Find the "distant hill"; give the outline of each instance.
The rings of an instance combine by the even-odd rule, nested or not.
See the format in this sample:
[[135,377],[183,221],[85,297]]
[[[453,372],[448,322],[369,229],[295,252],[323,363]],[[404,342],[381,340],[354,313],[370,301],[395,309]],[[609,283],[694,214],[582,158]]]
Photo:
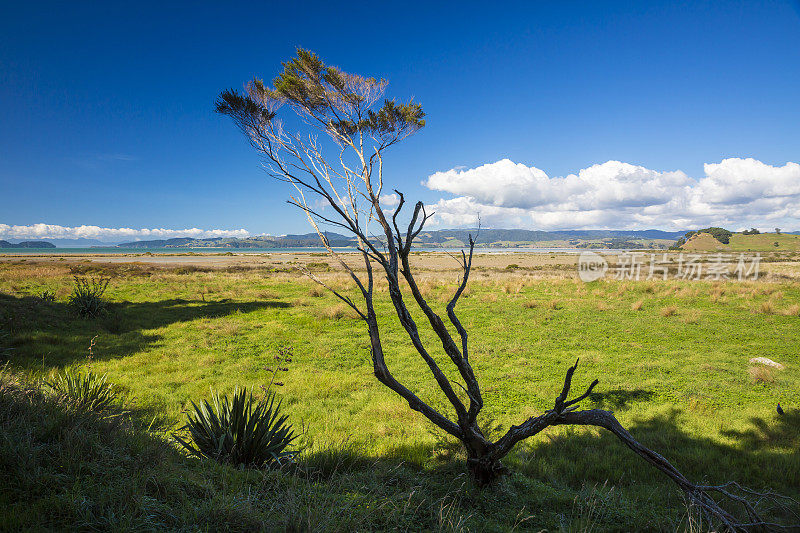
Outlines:
[[800,235],[789,233],[763,233],[752,235],[745,235],[741,233],[735,233],[731,236],[728,244],[723,244],[707,233],[699,233],[688,240],[680,249],[688,251],[718,251],[725,252],[788,251],[795,252],[800,251]]
[[[321,246],[320,239],[316,232],[300,235],[287,235],[279,237],[267,236],[260,236],[244,238],[209,238],[205,239],[177,238],[161,240],[138,241],[118,244],[117,247],[124,248],[281,248],[314,247]],[[355,240],[335,233],[326,233],[333,247],[346,247],[355,245]]]
[[54,244],[44,241],[24,241],[17,243],[11,243],[4,240],[0,240],[0,248],[57,248]]
[[[420,234],[415,242],[416,246],[428,246],[448,248],[460,247],[468,242],[469,234],[475,236],[477,232],[479,246],[502,247],[575,247],[598,248],[666,248],[685,233],[656,230],[629,231],[625,230],[589,230],[543,231],[511,229],[464,229],[425,231]],[[122,248],[280,248],[313,247],[321,246],[317,233],[278,236],[260,236],[245,238],[221,238],[201,239],[183,238],[129,242],[116,245]],[[333,247],[351,247],[356,245],[355,239],[337,233],[330,232],[325,233]]]
[[48,241],[53,243],[59,248],[77,248],[100,247],[115,247],[120,241],[110,242],[102,241],[98,239],[77,238],[75,239],[49,239]]

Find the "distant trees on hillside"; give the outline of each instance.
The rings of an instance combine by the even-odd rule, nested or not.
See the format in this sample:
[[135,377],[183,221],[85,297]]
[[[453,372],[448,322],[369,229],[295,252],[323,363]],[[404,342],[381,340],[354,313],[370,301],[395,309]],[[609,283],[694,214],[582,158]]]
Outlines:
[[711,235],[722,244],[729,244],[730,238],[733,234],[732,232],[726,229],[718,227],[711,227],[703,229],[689,231],[672,246],[671,249],[678,249],[686,243],[690,239],[696,235],[703,233],[707,233]]

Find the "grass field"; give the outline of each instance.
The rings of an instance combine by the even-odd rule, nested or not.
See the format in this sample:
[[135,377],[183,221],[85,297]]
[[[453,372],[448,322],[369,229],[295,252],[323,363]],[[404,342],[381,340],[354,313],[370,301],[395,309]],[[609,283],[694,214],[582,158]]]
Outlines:
[[[593,430],[554,428],[519,447],[506,462],[515,473],[498,485],[481,491],[470,485],[463,471],[461,450],[372,377],[367,337],[360,322],[339,301],[290,269],[297,258],[290,254],[277,262],[208,268],[189,265],[123,264],[20,260],[0,262],[0,329],[8,363],[4,378],[0,529],[80,526],[103,529],[369,530],[374,529],[496,531],[519,529],[569,531],[686,529],[688,514],[679,490],[609,435]],[[757,282],[601,281],[586,285],[575,279],[571,260],[523,260],[496,255],[477,265],[468,293],[459,306],[472,343],[472,362],[484,392],[483,424],[493,434],[551,407],[568,365],[582,359],[573,385],[578,389],[598,377],[600,384],[584,406],[612,409],[638,440],[662,453],[690,478],[714,483],[733,479],[755,488],[800,496],[800,353],[800,284],[796,262],[767,264],[777,274]],[[269,381],[272,356],[289,346],[295,354],[279,390],[293,422],[303,429],[298,467],[293,471],[243,471],[186,457],[169,441],[169,433],[182,423],[188,402],[243,385],[257,388]],[[54,400],[38,396],[30,380],[70,365],[105,374],[125,391],[132,414],[119,421],[84,421]],[[387,297],[380,303],[388,365],[401,382],[444,411],[446,402],[394,319]],[[109,314],[97,319],[78,319],[66,304],[74,275],[109,275]],[[442,310],[458,275],[436,256],[421,273],[423,293]],[[349,291],[346,279],[319,257],[306,257],[305,262],[339,288]],[[783,371],[749,364],[751,357],[766,357],[786,365]],[[37,297],[45,289],[58,295],[53,303]],[[788,411],[780,418],[774,410],[778,400]],[[61,449],[74,441],[82,441],[70,454]],[[13,483],[13,476],[25,471],[24,483]],[[433,348],[436,342],[426,331],[424,339]]]

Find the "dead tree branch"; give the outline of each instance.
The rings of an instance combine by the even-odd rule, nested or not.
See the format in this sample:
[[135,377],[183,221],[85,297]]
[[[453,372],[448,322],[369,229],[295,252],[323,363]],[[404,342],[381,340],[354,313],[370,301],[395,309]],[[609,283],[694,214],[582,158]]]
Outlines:
[[[458,343],[440,316],[431,308],[420,290],[410,262],[412,245],[434,213],[428,213],[423,203],[417,201],[403,230],[399,218],[407,200],[398,190],[399,203],[389,218],[380,203],[384,186],[383,155],[387,149],[425,127],[422,105],[385,100],[379,104],[387,82],[348,73],[326,64],[313,53],[298,48],[297,57],[287,62],[271,88],[256,78],[247,84],[244,92],[222,91],[216,105],[217,112],[230,116],[263,158],[269,174],[292,185],[296,192],[288,202],[304,211],[325,247],[353,281],[364,302],[358,304],[308,270],[306,274],[353,309],[368,327],[374,376],[430,421],[462,442],[467,452],[467,467],[477,485],[488,485],[505,472],[502,460],[521,440],[533,437],[549,427],[563,425],[599,427],[609,431],[637,455],[671,479],[706,518],[731,531],[782,528],[759,515],[751,498],[779,500],[776,495],[749,490],[733,482],[719,485],[695,485],[662,456],[641,444],[618,422],[612,412],[597,409],[579,410],[579,403],[588,397],[599,382],[595,379],[580,396],[568,399],[578,362],[567,370],[562,389],[550,410],[512,427],[494,443],[485,437],[476,422],[484,404],[481,390],[469,359],[469,337],[455,310],[466,288],[472,267],[476,240],[470,233],[467,251],[461,252],[461,280],[446,307],[447,319],[458,336]],[[454,411],[455,421],[425,402],[392,374],[387,364],[375,310],[374,291],[376,271],[386,278],[390,300],[409,340]],[[401,286],[401,278],[407,285],[415,305],[425,316],[458,376],[449,378],[420,337],[418,326],[407,306]],[[363,260],[365,275],[356,272],[331,246],[319,223],[329,224],[352,235]],[[307,136],[287,134],[277,112],[287,105],[312,132]],[[722,507],[724,500],[738,508],[738,516]],[[322,201],[309,206],[306,192]],[[335,157],[325,157],[326,146],[335,150]],[[455,391],[459,388],[466,394],[467,405]],[[378,237],[370,229],[379,226]]]

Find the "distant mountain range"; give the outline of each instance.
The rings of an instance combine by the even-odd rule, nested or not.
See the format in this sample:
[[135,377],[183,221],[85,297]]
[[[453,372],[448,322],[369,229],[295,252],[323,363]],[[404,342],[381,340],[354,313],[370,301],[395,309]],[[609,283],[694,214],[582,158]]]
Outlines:
[[[642,230],[638,231],[618,230],[585,230],[539,231],[515,229],[481,229],[479,233],[474,229],[423,231],[414,243],[418,246],[451,248],[460,247],[468,242],[469,234],[477,235],[478,246],[503,247],[548,246],[557,247],[635,247],[639,246],[666,247],[669,241],[675,241],[685,233],[684,231],[669,232],[658,230]],[[276,236],[259,236],[244,238],[210,238],[204,239],[182,238],[127,242],[116,246],[122,248],[281,248],[314,247],[320,246],[320,237],[315,233],[293,235]],[[355,239],[338,233],[329,232],[325,233],[333,247],[355,247]]]
[[[513,229],[481,229],[477,237],[478,247],[512,248],[516,247],[621,248],[666,248],[685,235],[686,231],[638,230],[574,230],[544,231]],[[245,238],[209,238],[205,239],[181,238],[109,243],[94,239],[55,239],[28,241],[15,243],[0,239],[0,248],[132,248],[136,249],[165,248],[308,248],[321,246],[319,236],[315,233],[278,236],[257,236]],[[477,229],[448,229],[422,232],[415,242],[415,246],[426,247],[458,248],[467,244],[469,234],[476,235]],[[355,238],[328,231],[328,237],[334,247],[355,247]],[[800,231],[791,231],[783,234],[800,234]]]
[[17,243],[11,243],[4,240],[0,240],[0,248],[56,248],[55,244],[45,241],[24,241]]

